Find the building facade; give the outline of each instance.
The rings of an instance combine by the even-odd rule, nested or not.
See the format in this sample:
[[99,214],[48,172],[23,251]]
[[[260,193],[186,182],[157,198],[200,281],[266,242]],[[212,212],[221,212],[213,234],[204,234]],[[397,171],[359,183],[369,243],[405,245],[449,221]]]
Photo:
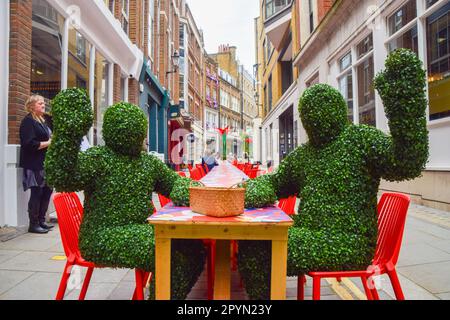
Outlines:
[[185,147],[186,151],[185,159],[189,162],[199,162],[204,152],[205,137],[204,130],[205,105],[204,103],[205,99],[204,72],[204,43],[202,31],[198,27],[187,4],[184,0],[182,4],[180,30],[182,46],[181,53],[183,61],[182,67],[183,73],[179,79],[179,84],[183,91],[180,97],[184,109],[189,117],[191,124],[191,133],[187,138]]
[[205,99],[204,103],[205,109],[205,128],[204,126],[206,149],[210,152],[215,153],[219,152],[221,142],[218,130],[219,128],[219,118],[220,96],[220,90],[219,71],[218,64],[204,51],[204,71]]
[[[449,33],[450,2],[446,0],[408,0],[378,1],[374,0],[351,4],[345,1],[336,3],[316,32],[309,36],[294,62],[302,71],[298,80],[298,87],[300,92],[316,81],[327,83],[339,89],[348,103],[349,119],[356,124],[366,124],[375,126],[379,129],[388,132],[388,124],[381,99],[372,86],[374,75],[383,69],[385,60],[389,52],[397,48],[408,48],[416,52],[427,70],[428,83],[427,92],[429,103],[427,112],[430,141],[430,158],[422,177],[413,181],[400,183],[383,182],[381,187],[385,190],[392,190],[411,194],[416,202],[440,209],[450,210],[450,145],[447,140],[450,135],[450,69],[449,50],[450,42]],[[307,141],[305,135],[300,134],[301,142]]]
[[2,56],[6,70],[2,70],[2,81],[5,81],[2,108],[1,181],[3,197],[0,210],[0,225],[23,226],[29,224],[26,206],[29,194],[22,192],[22,171],[19,167],[19,126],[26,113],[24,106],[27,99],[33,92],[44,96],[49,107],[51,99],[62,89],[75,86],[86,89],[94,109],[94,125],[88,137],[91,144],[102,144],[101,128],[104,112],[109,105],[122,100],[139,103],[139,79],[143,63],[143,55],[140,49],[140,31],[136,17],[138,13],[138,1],[133,4],[127,1],[87,1],[29,0],[23,1],[10,0],[2,2],[2,14],[8,14],[8,18],[0,20],[6,27],[1,29],[3,33],[2,50],[8,54]]

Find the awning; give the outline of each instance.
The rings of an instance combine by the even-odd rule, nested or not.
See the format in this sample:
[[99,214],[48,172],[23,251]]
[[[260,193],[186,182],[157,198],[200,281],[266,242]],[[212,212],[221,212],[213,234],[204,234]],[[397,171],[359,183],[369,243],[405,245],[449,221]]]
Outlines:
[[168,105],[169,100],[170,102],[169,96],[169,92],[161,85],[159,81],[153,73],[147,63],[144,63],[141,71],[141,75],[139,80],[141,84],[142,83],[147,85],[147,92],[156,103],[162,107],[166,108]]
[[129,38],[122,28],[119,22],[108,9],[103,0],[47,0],[50,4],[60,12],[65,18],[69,18],[77,24],[77,29],[98,51],[102,53],[107,60],[120,66],[124,73],[139,81],[143,62],[143,53]]
[[183,128],[189,131],[191,131],[192,121],[190,117],[184,113],[184,109],[179,106],[181,105],[170,105],[169,108],[169,118],[171,122],[172,123],[176,122],[178,127],[179,125],[179,128]]

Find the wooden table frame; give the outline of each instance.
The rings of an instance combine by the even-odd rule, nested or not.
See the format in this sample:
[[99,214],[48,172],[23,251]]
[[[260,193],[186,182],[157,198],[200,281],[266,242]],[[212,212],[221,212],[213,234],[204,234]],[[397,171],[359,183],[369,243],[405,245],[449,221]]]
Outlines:
[[287,262],[287,251],[288,229],[294,222],[261,223],[233,222],[214,223],[208,222],[197,222],[151,221],[155,228],[156,300],[171,300],[171,239],[216,239],[216,265],[214,289],[214,300],[230,300],[230,240],[265,240],[272,241],[271,300],[286,300]]

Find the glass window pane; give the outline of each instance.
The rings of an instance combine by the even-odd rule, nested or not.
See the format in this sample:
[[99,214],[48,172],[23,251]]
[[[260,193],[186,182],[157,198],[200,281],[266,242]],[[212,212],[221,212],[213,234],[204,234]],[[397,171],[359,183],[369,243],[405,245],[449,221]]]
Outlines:
[[358,92],[359,114],[360,124],[365,124],[369,125],[376,126],[375,103],[375,94],[373,84],[374,72],[373,57],[370,57],[358,66],[357,70],[358,78]]
[[411,30],[407,31],[401,35],[397,38],[393,40],[388,44],[388,48],[389,52],[391,52],[397,49],[402,48],[406,48],[411,50],[418,54],[418,41],[417,26],[414,26]]
[[45,0],[35,0],[32,4],[32,15],[33,25],[32,29],[31,72],[30,78],[31,92],[40,95],[49,100],[53,99],[57,95],[61,89],[61,58],[62,54],[61,47],[61,42],[64,22],[64,18]]
[[427,43],[428,65],[429,98],[430,112],[430,120],[434,120],[443,118],[450,117],[450,50],[449,52],[450,43],[449,39],[450,33],[450,2],[427,19]]
[[353,123],[353,112],[354,114],[353,105],[353,79],[352,74],[351,72],[347,74],[340,78],[339,83],[339,87],[340,91],[347,103],[348,109],[348,118],[351,123]]
[[89,77],[90,55],[91,45],[78,31],[74,29],[69,29],[69,36],[68,73],[68,88],[72,88],[74,87],[86,89],[89,94]]
[[367,37],[357,45],[357,49],[358,59],[362,57],[373,49],[373,41],[372,34],[371,34]]
[[94,145],[104,145],[104,141],[102,135],[103,118],[106,110],[109,107],[108,102],[108,79],[109,65],[107,60],[102,56],[100,52],[96,51],[95,75],[94,90]]
[[344,56],[340,61],[340,70],[343,71],[349,67],[350,67],[352,63],[352,59],[350,51],[349,53]]
[[389,30],[389,35],[392,35],[398,31],[403,27],[413,20],[417,15],[416,0],[411,0],[407,2],[407,3],[391,16],[390,16],[388,20]]

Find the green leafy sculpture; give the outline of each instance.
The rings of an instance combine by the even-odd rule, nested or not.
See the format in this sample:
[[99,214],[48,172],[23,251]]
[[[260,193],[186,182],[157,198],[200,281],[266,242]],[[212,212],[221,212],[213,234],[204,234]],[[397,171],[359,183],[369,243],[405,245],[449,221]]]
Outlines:
[[[154,191],[172,199],[177,205],[189,205],[189,179],[181,178],[158,159],[145,153],[142,149],[147,129],[147,121],[143,112],[136,106],[125,103],[119,103],[109,108],[104,114],[103,137],[106,145],[92,148],[84,152],[80,152],[80,143],[93,123],[93,115],[89,99],[85,91],[80,89],[69,89],[62,92],[53,100],[52,107],[54,126],[53,142],[47,154],[45,165],[48,183],[60,192],[74,192],[84,190],[85,197],[83,221],[80,230],[80,250],[85,259],[102,266],[116,268],[137,268],[148,271],[154,271],[154,243],[153,228],[145,221],[153,212],[152,195]],[[203,269],[205,257],[202,241],[176,241],[172,242],[172,299],[184,299],[195,283]]]
[[[260,207],[273,204],[274,200],[298,194],[301,201],[298,215],[294,216],[295,224],[289,231],[288,252],[288,275],[293,276],[314,271],[330,271],[361,270],[369,266],[374,255],[377,238],[377,194],[381,178],[391,181],[409,180],[420,176],[428,158],[428,136],[426,114],[427,101],[425,94],[426,77],[421,62],[414,53],[403,48],[391,54],[386,61],[386,69],[375,77],[375,86],[383,101],[391,134],[387,135],[375,128],[364,125],[352,125],[347,122],[346,103],[338,91],[327,85],[320,84],[306,90],[300,100],[299,107],[302,122],[310,140],[290,154],[273,175],[264,176],[250,182],[247,187],[246,206]],[[241,241],[239,245],[239,269],[250,297],[254,299],[269,299],[270,267],[270,243]]]

